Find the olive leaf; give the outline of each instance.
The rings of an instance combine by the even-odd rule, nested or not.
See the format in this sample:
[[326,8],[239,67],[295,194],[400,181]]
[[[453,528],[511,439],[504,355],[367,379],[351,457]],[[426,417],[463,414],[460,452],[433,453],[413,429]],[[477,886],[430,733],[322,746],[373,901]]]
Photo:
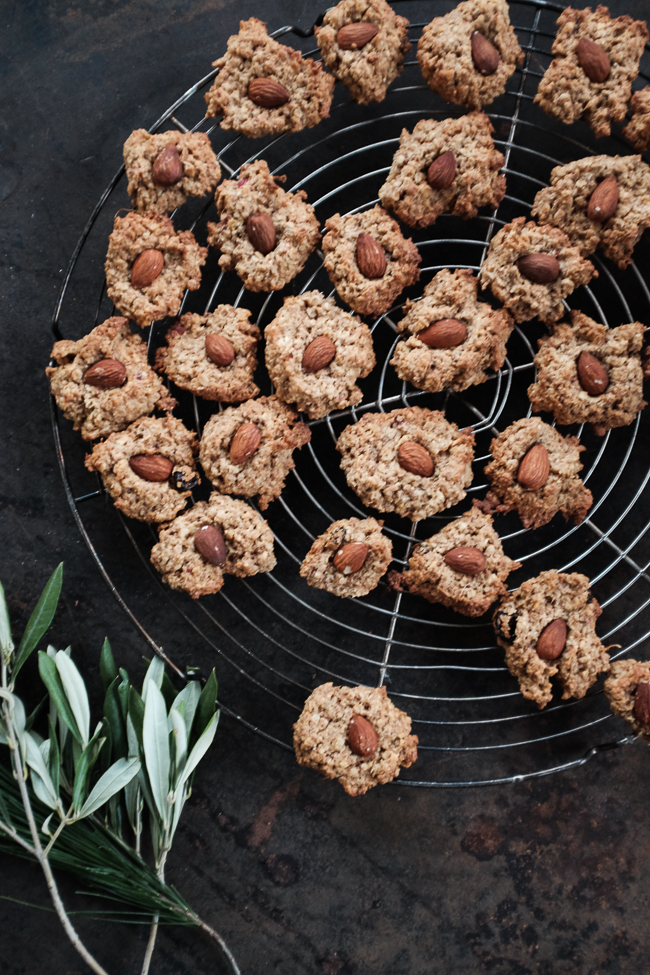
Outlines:
[[109,639],[105,638],[100,657],[100,674],[105,692],[118,675]]
[[0,582],[0,651],[8,664],[15,645],[12,643],[12,635],[10,621],[3,587]]
[[77,816],[85,800],[87,793],[88,778],[97,759],[104,740],[99,738],[102,726],[100,722],[93,736],[83,750],[76,766],[73,793],[73,800],[74,816]]
[[57,567],[48,581],[27,624],[18,648],[12,670],[12,677],[14,681],[19,671],[49,627],[54,616],[60,595],[62,584],[63,563],[60,563]]
[[55,658],[55,664],[60,675],[64,690],[81,736],[80,742],[84,747],[88,744],[90,723],[90,710],[86,688],[82,677],[74,663],[65,651],[59,651]]
[[[142,740],[146,769],[155,805],[163,825],[167,826],[169,818],[169,808],[168,803],[170,762],[166,706],[162,694],[154,680],[145,678],[143,689],[143,698],[146,692]],[[150,672],[154,662],[152,661],[147,676]]]
[[76,818],[80,819],[93,813],[131,782],[140,771],[140,761],[136,758],[121,758],[103,774],[94,786]]
[[77,742],[81,742],[81,737],[77,723],[65,693],[59,671],[53,658],[49,653],[50,647],[47,653],[40,651],[38,655],[40,676],[50,695],[51,701],[62,722],[69,730]]

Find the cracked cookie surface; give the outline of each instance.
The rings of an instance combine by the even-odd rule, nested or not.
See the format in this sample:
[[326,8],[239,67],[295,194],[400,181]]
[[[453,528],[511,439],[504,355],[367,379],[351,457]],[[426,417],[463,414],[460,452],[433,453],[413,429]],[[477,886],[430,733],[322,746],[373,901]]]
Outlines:
[[[366,595],[375,588],[388,567],[392,557],[392,543],[381,531],[384,522],[371,518],[364,519],[350,518],[333,522],[324,533],[316,538],[300,567],[300,574],[311,587],[325,590],[340,597],[356,597]],[[354,572],[338,569],[333,561],[338,552],[346,545],[354,543],[367,546],[368,551],[360,568]]]
[[629,659],[612,661],[609,675],[604,683],[604,692],[613,713],[627,722],[635,733],[650,742],[650,724],[639,720],[634,712],[635,696],[639,683],[650,683],[650,663]]
[[[155,211],[166,214],[183,205],[189,197],[203,197],[213,192],[221,176],[221,169],[206,133],[184,133],[174,130],[153,134],[144,129],[137,129],[129,136],[124,144],[123,153],[129,193],[134,209],[144,212]],[[182,168],[182,177],[172,185],[161,184],[154,179],[154,164],[161,153],[169,146],[176,147]]]
[[645,152],[650,146],[650,85],[634,93],[630,101],[631,119],[622,131],[622,135],[630,141],[638,152]]

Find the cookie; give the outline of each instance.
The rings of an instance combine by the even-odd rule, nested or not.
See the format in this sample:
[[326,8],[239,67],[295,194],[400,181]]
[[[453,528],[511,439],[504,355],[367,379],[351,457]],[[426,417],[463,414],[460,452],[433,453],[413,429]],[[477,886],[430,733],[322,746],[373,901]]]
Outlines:
[[325,415],[335,409],[341,409],[360,403],[363,392],[355,385],[358,378],[365,378],[376,365],[370,329],[355,316],[339,308],[333,298],[327,298],[318,291],[310,291],[299,296],[285,298],[283,306],[265,330],[267,368],[279,398],[314,419]]
[[100,474],[106,490],[122,513],[137,520],[156,523],[168,521],[184,508],[193,488],[198,482],[194,459],[197,449],[196,434],[188,430],[178,418],[169,414],[163,418],[142,417],[120,432],[113,433],[104,441],[96,445],[90,455],[85,458],[85,467]]
[[[638,156],[615,156],[602,155],[586,157],[553,169],[551,173],[551,185],[537,192],[531,213],[541,224],[559,227],[579,249],[583,256],[588,256],[598,248],[622,270],[631,263],[633,249],[644,231],[650,224],[650,167]],[[590,202],[595,191],[608,178],[611,191],[606,202],[614,205],[613,212],[598,206],[599,213],[594,212],[599,199],[592,205],[591,212],[597,220],[590,217]]]
[[538,341],[539,350],[534,359],[538,374],[535,383],[528,388],[528,395],[534,412],[552,412],[558,424],[591,423],[596,433],[601,434],[612,428],[630,424],[646,405],[642,395],[643,376],[640,355],[645,327],[638,322],[625,324],[611,329],[595,322],[583,313],[573,310],[571,314],[571,325],[565,323],[555,326],[553,334]]
[[[459,118],[419,120],[411,134],[404,128],[386,181],[379,190],[379,198],[384,207],[392,211],[409,226],[418,228],[432,225],[441,214],[447,212],[464,219],[476,217],[479,207],[488,206],[496,210],[504,197],[507,177],[499,172],[505,161],[503,154],[495,149],[492,137],[493,128],[487,116],[480,112],[471,112]],[[435,168],[428,177],[432,163]]]
[[534,100],[546,114],[570,124],[581,118],[589,125],[597,137],[610,135],[611,121],[621,121],[625,116],[627,103],[630,99],[632,82],[638,74],[639,62],[649,35],[644,22],[632,20],[628,15],[610,19],[608,7],[599,5],[594,12],[589,6],[583,10],[568,8],[562,11],[557,21],[558,30],[552,46],[553,60],[541,80]]
[[[650,717],[647,710],[647,705],[637,703],[637,692],[640,684],[650,685],[650,663],[631,659],[612,661],[609,675],[604,683],[604,692],[611,709],[615,715],[628,722],[635,734],[650,741]],[[648,689],[642,692],[647,702]]]
[[[566,574],[549,570],[526,582],[517,590],[503,597],[494,613],[493,622],[498,644],[506,650],[506,663],[511,674],[518,679],[522,695],[542,708],[552,699],[551,677],[557,676],[563,699],[583,698],[600,673],[609,670],[609,655],[595,632],[595,624],[602,611],[598,603],[590,594],[588,577],[577,573]],[[553,623],[557,623],[551,633],[546,629]]]
[[325,268],[340,297],[355,311],[361,314],[377,316],[387,311],[395,299],[404,289],[418,280],[421,257],[415,244],[409,239],[404,238],[397,223],[378,205],[370,210],[343,216],[336,214],[326,221],[327,232],[322,241]]
[[[350,796],[364,795],[371,787],[392,781],[399,773],[400,767],[409,767],[416,761],[418,738],[411,734],[411,718],[395,707],[387,696],[385,687],[338,687],[329,682],[316,688],[307,699],[302,712],[294,727],[294,748],[298,764],[314,769],[329,779],[337,779]],[[361,732],[349,729],[354,717],[360,716],[364,722],[352,722]]]
[[113,231],[110,236],[105,266],[107,293],[120,313],[144,328],[153,321],[178,313],[185,289],[196,290],[200,287],[201,273],[200,268],[205,263],[207,248],[200,247],[190,231],[175,231],[172,222],[167,216],[153,211],[146,213],[131,211],[123,217],[116,217]]
[[312,127],[329,115],[334,86],[334,77],[324,71],[321,64],[302,56],[300,52],[269,38],[264,22],[254,18],[240,22],[240,32],[228,38],[227,54],[212,63],[219,71],[212,86],[206,94],[206,117],[223,116],[219,126],[225,130],[235,130],[251,138],[293,132]]
[[507,0],[464,0],[446,15],[434,18],[423,30],[417,54],[421,70],[430,88],[445,100],[470,109],[479,109],[504,93],[506,85],[516,66],[523,64],[524,56],[510,22]]
[[287,193],[279,187],[263,159],[241,166],[240,179],[223,181],[215,194],[215,203],[221,218],[219,223],[208,223],[208,243],[221,251],[219,265],[224,271],[235,270],[248,290],[256,292],[281,289],[298,274],[320,240],[319,224],[312,206],[305,202],[306,192]]
[[541,227],[522,216],[505,225],[492,237],[486,258],[480,270],[481,288],[489,287],[496,298],[504,304],[518,323],[537,317],[545,323],[557,321],[564,313],[564,299],[578,287],[586,284],[598,274],[591,262],[584,259],[566,234],[554,227]]
[[230,407],[212,416],[205,427],[200,446],[200,462],[209,480],[221,493],[231,493],[249,498],[256,496],[260,509],[265,510],[271,502],[281,494],[287,474],[295,467],[292,452],[310,441],[310,429],[298,420],[297,413],[274,396],[250,400],[237,407]]
[[443,412],[417,407],[409,407],[385,413],[367,413],[355,424],[345,428],[338,439],[337,450],[342,454],[341,465],[349,485],[365,504],[385,512],[394,512],[413,521],[424,519],[461,501],[472,479],[474,434],[471,429],[459,430],[455,424],[447,421]]
[[85,440],[92,440],[123,429],[136,419],[157,409],[165,411],[172,410],[176,403],[154,371],[148,365],[146,347],[140,337],[131,333],[126,318],[112,317],[97,326],[79,341],[61,340],[54,344],[51,355],[58,365],[46,369],[54,398],[64,415]]
[[333,522],[325,533],[316,538],[300,567],[300,574],[310,586],[327,591],[340,597],[356,597],[366,595],[375,588],[388,567],[392,557],[392,543],[381,531],[384,522],[371,518],[364,519],[352,518]]
[[622,129],[622,135],[632,143],[638,152],[645,152],[650,146],[650,85],[634,93],[630,102],[631,118],[627,125]]
[[397,326],[405,338],[397,344],[391,363],[395,368],[399,377],[410,382],[419,389],[435,392],[445,388],[461,391],[487,380],[489,370],[497,371],[505,363],[506,343],[513,329],[512,317],[505,309],[495,310],[487,303],[476,301],[478,280],[469,269],[454,270],[443,269],[437,273],[425,288],[421,300],[414,302],[406,301],[406,315]]
[[[242,501],[213,491],[208,502],[198,502],[188,511],[181,514],[169,523],[159,528],[159,542],[151,549],[151,562],[171,588],[186,591],[194,598],[217,592],[223,587],[225,573],[244,577],[271,570],[276,565],[273,534],[263,517]],[[223,561],[217,564],[200,553],[195,544],[195,535],[207,526],[219,530],[224,544]]]
[[155,211],[166,215],[185,203],[188,197],[203,197],[213,192],[221,177],[221,169],[206,133],[194,132],[181,133],[175,130],[152,134],[143,129],[136,129],[126,140],[123,150],[125,168],[128,181],[128,191],[134,209],[144,212]]
[[578,473],[583,469],[579,454],[585,449],[576,437],[564,436],[536,416],[516,421],[491,441],[490,449],[492,459],[483,470],[490,484],[490,490],[481,506],[485,511],[507,513],[516,509],[525,528],[536,529],[548,523],[560,511],[567,521],[570,517],[576,525],[582,522],[593,501],[592,494],[583,484]]
[[409,21],[395,13],[386,0],[342,0],[336,6],[326,12],[321,26],[316,26],[314,31],[326,67],[349,91],[353,99],[362,104],[381,101],[385,98],[388,86],[402,73],[404,55],[412,48],[407,36]]
[[206,400],[235,403],[256,397],[260,389],[252,380],[257,365],[256,350],[260,335],[259,327],[250,320],[250,310],[220,304],[206,317],[190,313],[184,315],[166,333],[167,346],[157,349],[155,367],[163,372],[180,388],[193,393]]

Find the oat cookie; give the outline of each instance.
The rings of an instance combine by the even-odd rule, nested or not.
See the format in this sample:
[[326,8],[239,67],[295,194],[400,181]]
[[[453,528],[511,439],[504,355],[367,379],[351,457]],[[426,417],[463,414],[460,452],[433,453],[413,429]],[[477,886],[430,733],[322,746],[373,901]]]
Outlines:
[[[542,708],[552,699],[551,677],[556,675],[564,698],[583,698],[600,673],[609,670],[609,656],[595,632],[595,624],[602,611],[598,603],[590,594],[588,577],[577,573],[566,574],[549,570],[526,582],[517,590],[504,596],[497,607],[493,619],[498,644],[506,650],[506,663],[512,675],[517,677],[522,695]],[[567,629],[565,647],[556,659],[542,659],[537,652],[538,640],[547,626],[559,618],[565,622]]]
[[[310,586],[327,591],[340,597],[356,597],[366,595],[375,588],[388,567],[392,557],[392,542],[380,532],[384,522],[373,518],[364,519],[350,518],[333,522],[325,533],[316,538],[300,567],[300,574]],[[338,561],[339,568],[335,562],[337,555],[350,544],[358,547],[353,551],[344,550]],[[367,551],[359,568],[355,568],[356,564],[353,557],[361,559],[363,555],[362,546],[366,546]],[[348,551],[350,556],[345,558]]]
[[[231,407],[212,416],[205,427],[200,446],[200,460],[207,477],[219,491],[249,497],[257,496],[259,506],[263,511],[281,493],[288,472],[295,467],[292,452],[310,441],[310,429],[298,420],[298,414],[274,396],[250,400],[238,407]],[[239,453],[230,458],[233,440],[243,424],[256,427],[260,435],[258,445],[248,457],[238,461]]]
[[[443,412],[417,407],[410,407],[385,413],[366,413],[359,422],[345,428],[338,439],[337,450],[342,454],[341,465],[349,485],[365,504],[386,512],[393,511],[414,521],[426,518],[459,502],[465,497],[465,490],[472,481],[472,470],[474,435],[471,429],[459,430],[455,424],[447,421]],[[433,470],[431,474],[416,473],[402,466],[399,457],[406,463],[413,447],[429,455]]]
[[[479,207],[488,206],[494,209],[501,203],[506,190],[506,177],[498,172],[505,162],[503,154],[495,149],[492,137],[493,128],[487,116],[481,112],[472,112],[459,118],[419,120],[411,134],[404,128],[388,176],[379,193],[380,202],[411,227],[426,227],[432,225],[442,213],[447,212],[464,219],[476,217]],[[454,154],[455,174],[449,186],[444,189],[433,189],[426,177],[431,164],[442,155],[450,152]]]
[[[326,12],[322,25],[315,28],[315,34],[326,67],[349,90],[352,97],[361,105],[385,99],[388,86],[403,72],[403,57],[411,48],[407,35],[409,20],[396,14],[386,0],[342,0],[336,6]],[[357,22],[376,26],[379,32],[360,47],[341,47],[338,41],[338,33],[340,29]]]
[[[106,440],[96,445],[84,461],[87,469],[97,471],[101,476],[106,490],[113,499],[116,507],[124,514],[139,521],[158,523],[168,521],[184,508],[193,488],[198,482],[194,458],[198,446],[196,434],[186,429],[180,419],[169,414],[163,418],[143,417],[133,423],[125,430],[111,434]],[[143,456],[158,457],[172,465],[167,478],[161,481],[148,480],[136,473],[130,463]]]
[[[207,400],[236,403],[256,397],[260,389],[252,380],[257,365],[256,348],[261,335],[258,326],[250,320],[250,310],[220,304],[209,314],[205,316],[189,313],[182,316],[177,323],[168,330],[166,335],[167,347],[159,348],[156,354],[156,368],[163,372],[182,389],[187,390]],[[216,337],[225,340],[227,353],[234,356],[228,364],[220,364],[209,355],[210,337]]]
[[[151,561],[170,588],[186,590],[193,598],[218,592],[224,584],[224,573],[244,577],[271,570],[276,564],[273,546],[273,534],[263,517],[243,501],[213,491],[208,502],[199,502],[167,524],[160,526],[158,543],[152,547]],[[206,525],[219,529],[224,539],[227,558],[223,565],[212,564],[201,555],[194,545],[194,534]]]
[[[510,22],[507,0],[465,0],[446,15],[434,18],[424,29],[418,45],[418,60],[423,74],[430,88],[447,101],[473,109],[479,109],[504,93],[506,85],[516,66],[523,63],[524,56]],[[477,68],[472,55],[472,35],[476,32],[484,36],[499,53],[497,69],[491,74],[482,74]]]
[[630,103],[631,119],[622,131],[622,135],[632,143],[638,152],[645,152],[650,146],[650,85],[634,93]]
[[[406,301],[406,314],[398,325],[399,331],[405,334],[404,340],[398,343],[391,361],[401,379],[409,381],[418,388],[433,392],[446,388],[461,391],[487,380],[487,370],[497,371],[505,363],[506,343],[513,329],[512,317],[505,309],[495,310],[486,303],[476,301],[478,281],[470,270],[440,270],[424,289],[423,297],[417,302]],[[466,338],[457,345],[447,348],[431,348],[419,337],[433,324],[444,319],[454,319],[466,328]]]
[[[555,326],[552,335],[538,340],[539,349],[534,361],[537,368],[536,382],[527,389],[533,410],[551,412],[559,424],[591,423],[598,434],[615,427],[630,425],[646,404],[642,396],[643,377],[640,356],[645,326],[637,322],[625,324],[611,329],[595,322],[583,313],[573,310],[571,314],[571,325],[564,323]],[[579,379],[577,363],[581,353],[589,353],[601,363],[608,375],[608,384],[603,393],[593,395],[584,389]]]
[[[480,270],[481,288],[489,287],[495,297],[505,305],[518,323],[537,317],[545,323],[557,321],[564,313],[563,300],[579,286],[586,284],[599,274],[590,262],[582,258],[578,247],[574,246],[566,234],[554,227],[541,227],[522,216],[501,228],[491,240],[487,256]],[[548,255],[556,259],[559,272],[557,278],[549,283],[539,283],[524,275],[517,262],[531,255]]]
[[[397,223],[378,205],[370,210],[345,216],[336,214],[326,221],[327,234],[323,237],[324,266],[340,297],[355,311],[361,314],[377,316],[388,310],[395,299],[404,289],[418,280],[421,257],[415,244],[409,239],[404,238]],[[367,234],[380,245],[385,255],[386,267],[382,275],[376,278],[367,277],[361,272],[357,260],[357,241],[361,234]]]
[[[399,774],[400,767],[409,767],[416,761],[418,738],[411,734],[411,719],[406,713],[396,708],[387,696],[385,686],[379,688],[335,686],[330,682],[316,688],[306,701],[300,717],[294,726],[294,750],[299,764],[316,770],[329,779],[337,779],[349,795],[355,796],[364,794],[375,785],[389,782]],[[352,751],[349,741],[349,725],[354,715],[359,715],[372,725],[377,739],[375,753],[364,756]]]
[[629,659],[612,661],[609,675],[604,683],[604,692],[611,709],[615,715],[628,722],[635,734],[650,741],[650,724],[640,721],[634,712],[635,698],[637,688],[640,683],[650,683],[650,663]]
[[[594,12],[590,7],[581,10],[566,8],[557,19],[558,30],[552,48],[554,59],[541,80],[534,100],[547,115],[556,117],[569,125],[582,117],[592,129],[597,137],[610,135],[611,121],[620,121],[624,118],[632,84],[638,73],[639,62],[649,35],[645,23],[633,20],[627,15],[611,19],[607,7],[599,5]],[[578,60],[578,46],[582,39],[598,44],[609,59],[611,69],[603,81],[591,81]]]
[[[200,287],[201,273],[200,268],[205,263],[207,248],[200,247],[190,231],[175,231],[172,222],[167,216],[155,212],[143,213],[132,211],[121,217],[116,217],[113,231],[110,236],[105,268],[108,295],[122,314],[144,328],[153,321],[178,313],[185,289],[194,290]],[[158,251],[164,260],[161,270],[150,284],[135,288],[131,281],[134,262],[145,251]]]
[[[586,449],[577,438],[569,436],[563,437],[557,430],[535,416],[518,420],[492,440],[490,451],[493,459],[483,468],[491,487],[481,507],[485,510],[506,513],[514,510],[518,512],[524,527],[535,529],[548,523],[560,511],[566,520],[572,519],[576,525],[582,522],[593,501],[592,494],[583,484],[578,473],[583,469],[579,454]],[[530,450],[537,445],[542,445],[548,454],[549,470],[547,479],[539,488],[533,489],[519,484],[518,477],[520,465]]]
[[[224,271],[235,270],[248,290],[257,292],[281,289],[298,274],[320,240],[319,224],[312,206],[306,202],[306,192],[287,193],[279,187],[263,159],[241,166],[240,179],[224,181],[217,190],[214,201],[221,217],[219,223],[208,223],[208,243],[221,251],[219,265]],[[247,219],[255,214],[264,214],[272,219],[277,242],[269,252],[263,253],[254,246],[247,233]]]
[[[54,344],[51,355],[58,365],[46,369],[53,396],[66,419],[70,420],[85,440],[92,440],[123,429],[140,416],[151,413],[155,409],[170,411],[177,402],[168,392],[160,379],[148,365],[146,347],[140,337],[131,333],[126,318],[112,317],[97,326],[79,341],[61,340]],[[87,370],[102,360],[112,360],[122,364],[125,372],[122,384],[109,388],[102,388],[83,381]]]
[[[584,257],[599,249],[622,270],[631,262],[633,249],[644,231],[650,224],[650,167],[638,156],[615,156],[601,155],[586,157],[553,169],[551,173],[551,185],[537,192],[531,214],[542,224],[559,227],[579,249]],[[596,187],[608,177],[615,177],[619,195],[618,203],[612,216],[603,222],[594,221],[588,217],[589,202]]]
[[[225,130],[234,129],[251,138],[298,131],[306,127],[312,127],[328,116],[334,88],[334,77],[322,70],[322,65],[302,56],[300,52],[269,38],[264,22],[254,18],[240,22],[240,32],[228,39],[227,54],[212,63],[220,71],[206,96],[206,117],[223,116],[219,127]],[[255,103],[249,96],[249,84],[256,79],[268,79],[275,87],[282,86],[289,97],[284,104],[268,107]]]
[[[333,298],[327,298],[318,291],[310,291],[298,296],[285,298],[283,306],[265,330],[266,360],[269,375],[275,386],[278,397],[313,419],[321,417],[335,409],[341,409],[360,403],[363,394],[355,384],[357,379],[366,377],[376,365],[370,329],[355,316],[339,308]],[[329,340],[330,346],[327,355],[334,353],[333,358],[320,368],[312,369],[319,364],[315,357],[316,347],[311,344],[322,337]]]
[[[188,197],[203,197],[213,192],[221,176],[221,169],[206,133],[182,133],[174,130],[153,134],[144,129],[136,129],[125,141],[123,152],[129,192],[134,209],[144,212],[149,211],[168,213],[185,203]],[[154,179],[154,165],[159,156],[170,146],[175,148],[180,162],[178,180],[170,185],[168,177],[162,181]]]

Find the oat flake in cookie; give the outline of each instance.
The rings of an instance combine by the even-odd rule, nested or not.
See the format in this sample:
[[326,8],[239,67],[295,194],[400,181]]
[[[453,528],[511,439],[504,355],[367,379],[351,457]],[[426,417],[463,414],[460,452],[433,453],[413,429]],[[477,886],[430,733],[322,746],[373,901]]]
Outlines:
[[187,197],[203,197],[213,192],[221,176],[221,169],[206,133],[182,133],[175,130],[152,134],[143,129],[137,129],[126,139],[123,151],[129,193],[135,210],[169,213],[186,202]]
[[[399,775],[400,767],[409,767],[416,761],[418,738],[411,734],[411,718],[395,707],[388,697],[384,686],[376,688],[335,686],[330,682],[317,687],[307,699],[302,712],[294,727],[294,750],[299,764],[318,771],[328,779],[337,779],[349,795],[355,796],[364,794],[375,785],[387,783]],[[366,739],[369,743],[365,754],[359,754],[351,748],[350,725],[356,715],[372,726]]]
[[356,597],[366,595],[375,588],[388,567],[392,557],[392,543],[381,531],[384,522],[371,518],[364,519],[351,518],[337,521],[330,525],[326,532],[316,538],[300,567],[300,574],[310,586],[327,591],[340,597]]
[[[512,675],[517,677],[522,695],[542,708],[552,699],[551,678],[557,675],[557,681],[562,690],[562,699],[583,698],[600,673],[609,670],[609,656],[595,632],[595,624],[602,611],[598,603],[590,594],[588,577],[577,573],[565,574],[549,570],[526,582],[517,590],[504,596],[496,609],[493,620],[497,641],[506,651],[506,663]],[[564,642],[562,623],[556,625],[560,630],[553,640],[540,640],[545,630],[559,619],[566,625],[566,638]],[[545,660],[538,651],[538,646],[545,655]]]
[[628,722],[635,734],[650,741],[650,719],[646,720],[647,716],[645,709],[641,710],[637,701],[637,693],[640,684],[650,684],[650,663],[629,659],[612,661],[609,675],[604,683],[604,692],[613,713],[617,716]]
[[[208,502],[198,502],[190,509],[159,529],[159,540],[151,551],[151,561],[170,588],[186,590],[193,598],[218,592],[224,583],[224,573],[244,577],[271,570],[276,564],[273,546],[273,534],[262,516],[243,501],[213,492]],[[223,540],[225,559],[222,564],[215,564],[200,554],[195,545],[195,534],[206,526],[210,526],[220,532]]]
[[634,93],[630,103],[631,119],[622,131],[622,135],[632,143],[638,152],[645,152],[650,146],[650,85],[641,90]]
[[[212,86],[205,96],[207,117],[222,116],[220,127],[225,130],[233,129],[251,138],[298,131],[306,127],[312,127],[328,116],[334,88],[334,78],[322,69],[322,65],[302,56],[300,52],[269,38],[264,22],[254,18],[240,22],[240,32],[228,39],[227,54],[212,63],[219,71]],[[262,79],[267,81],[260,94],[248,89],[252,81],[259,87]]]

